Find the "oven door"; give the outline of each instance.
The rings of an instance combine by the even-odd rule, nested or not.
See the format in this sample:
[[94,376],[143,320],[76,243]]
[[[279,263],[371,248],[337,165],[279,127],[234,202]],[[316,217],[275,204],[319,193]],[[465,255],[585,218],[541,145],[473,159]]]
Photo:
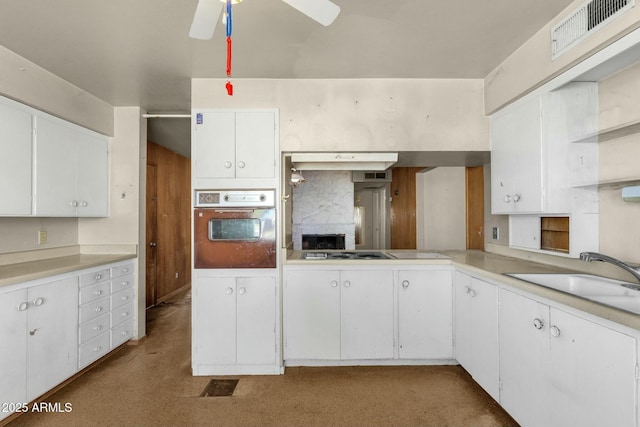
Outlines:
[[194,267],[198,269],[227,268],[276,268],[276,226],[275,209],[233,209],[203,208],[194,210]]

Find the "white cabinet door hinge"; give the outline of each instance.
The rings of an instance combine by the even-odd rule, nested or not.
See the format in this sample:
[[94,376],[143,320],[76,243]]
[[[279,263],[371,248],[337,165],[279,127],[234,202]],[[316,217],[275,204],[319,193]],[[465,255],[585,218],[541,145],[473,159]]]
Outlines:
[[637,364],[635,367],[635,379],[638,380],[640,379],[640,368]]

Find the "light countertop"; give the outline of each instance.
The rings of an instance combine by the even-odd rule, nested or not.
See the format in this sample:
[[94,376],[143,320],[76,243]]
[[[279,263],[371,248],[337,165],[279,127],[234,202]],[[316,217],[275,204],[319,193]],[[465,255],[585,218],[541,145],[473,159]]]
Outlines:
[[0,265],[0,287],[16,284],[70,272],[99,266],[135,258],[136,254],[76,254],[25,262],[4,265]]

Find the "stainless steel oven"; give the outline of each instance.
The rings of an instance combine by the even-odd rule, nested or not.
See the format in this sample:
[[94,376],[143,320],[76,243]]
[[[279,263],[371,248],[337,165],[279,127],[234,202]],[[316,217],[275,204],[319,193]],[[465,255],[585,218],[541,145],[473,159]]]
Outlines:
[[275,190],[196,190],[196,200],[194,212],[194,268],[199,269],[232,268],[275,268],[277,260]]

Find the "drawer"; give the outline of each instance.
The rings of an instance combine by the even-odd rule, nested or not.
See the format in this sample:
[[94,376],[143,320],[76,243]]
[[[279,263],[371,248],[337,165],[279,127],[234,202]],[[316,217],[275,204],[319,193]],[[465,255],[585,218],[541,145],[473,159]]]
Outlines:
[[134,265],[133,263],[130,263],[126,264],[114,267],[111,267],[111,276],[112,278],[119,277],[126,275],[133,274],[134,270]]
[[101,298],[110,294],[111,290],[111,285],[110,281],[105,281],[97,284],[80,288],[79,303],[80,305],[85,304],[90,302]]
[[131,287],[118,292],[111,295],[111,309],[113,310],[116,308],[126,304],[130,302],[134,301],[134,296],[135,290]]
[[79,329],[79,343],[83,344],[88,341],[101,334],[110,330],[110,314],[104,314],[81,325]]
[[133,318],[132,318],[119,324],[112,328],[111,337],[111,344],[112,348],[114,348],[129,340],[133,337],[133,327],[134,325]]
[[86,286],[91,285],[110,278],[110,269],[107,268],[102,270],[96,271],[89,273],[82,274],[80,277],[80,286]]
[[106,297],[80,306],[79,324],[82,324],[88,321],[96,318],[110,311],[110,296],[106,296]]
[[133,319],[134,306],[132,302],[125,305],[118,307],[111,311],[111,325],[112,329],[116,324],[117,325],[129,319]]
[[110,350],[110,333],[108,331],[79,346],[79,353],[78,357],[79,369],[82,369],[108,353]]
[[116,278],[111,281],[111,293],[115,293],[127,288],[133,287],[134,279],[134,275],[128,275],[122,277]]

